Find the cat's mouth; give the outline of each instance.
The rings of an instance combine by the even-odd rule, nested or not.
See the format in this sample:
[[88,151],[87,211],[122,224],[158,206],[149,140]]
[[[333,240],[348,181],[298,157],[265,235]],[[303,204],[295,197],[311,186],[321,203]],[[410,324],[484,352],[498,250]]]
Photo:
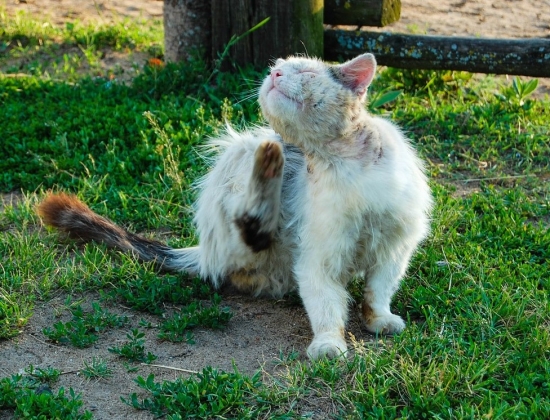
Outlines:
[[290,101],[299,105],[302,105],[302,102],[293,97],[290,96],[286,93],[273,84],[267,95],[274,94],[278,96],[278,97],[282,97]]

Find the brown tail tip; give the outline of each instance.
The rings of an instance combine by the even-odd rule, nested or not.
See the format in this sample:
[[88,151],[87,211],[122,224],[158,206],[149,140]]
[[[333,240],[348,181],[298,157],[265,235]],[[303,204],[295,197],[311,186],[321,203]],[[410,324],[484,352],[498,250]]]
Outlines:
[[37,206],[37,213],[42,219],[45,224],[51,226],[59,228],[63,227],[63,221],[64,217],[68,212],[87,213],[92,211],[86,205],[73,195],[69,195],[64,193],[56,193],[58,194],[49,193],[43,201]]

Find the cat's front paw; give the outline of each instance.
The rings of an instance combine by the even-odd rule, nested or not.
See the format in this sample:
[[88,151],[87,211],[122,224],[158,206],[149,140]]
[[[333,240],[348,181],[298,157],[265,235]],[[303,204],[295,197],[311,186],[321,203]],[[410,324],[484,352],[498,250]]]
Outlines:
[[390,313],[390,314],[374,317],[370,318],[367,323],[365,320],[365,325],[366,329],[372,333],[381,334],[397,334],[403,331],[405,327],[405,323],[401,317]]
[[347,350],[347,346],[345,340],[340,334],[328,332],[316,335],[307,350],[307,353],[310,358],[315,360],[324,357],[333,358],[344,357]]

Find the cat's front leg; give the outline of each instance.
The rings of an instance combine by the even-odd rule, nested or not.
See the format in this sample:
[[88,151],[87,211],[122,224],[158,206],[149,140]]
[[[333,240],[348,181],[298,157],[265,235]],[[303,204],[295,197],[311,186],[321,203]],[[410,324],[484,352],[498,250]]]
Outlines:
[[275,141],[264,141],[258,147],[255,152],[253,166],[245,194],[235,213],[235,222],[240,231],[242,239],[255,253],[266,249],[271,245],[272,237],[278,226],[280,207],[284,161],[282,145]]
[[308,356],[313,359],[318,359],[325,356],[330,358],[341,357],[346,353],[347,347],[344,334],[348,311],[348,294],[344,285],[337,280],[329,278],[326,273],[321,270],[316,270],[304,263],[303,269],[298,268],[296,275],[299,288],[299,292],[311,323],[314,337],[307,350]]

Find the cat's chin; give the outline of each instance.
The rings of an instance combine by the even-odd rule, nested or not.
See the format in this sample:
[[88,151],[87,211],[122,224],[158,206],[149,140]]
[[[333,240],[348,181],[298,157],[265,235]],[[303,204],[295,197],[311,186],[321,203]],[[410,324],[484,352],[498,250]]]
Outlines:
[[267,94],[266,102],[269,103],[272,107],[275,106],[278,108],[286,108],[291,107],[293,112],[298,107],[302,107],[303,103],[289,96],[282,91],[274,87]]
[[275,90],[273,90],[262,98],[261,104],[262,112],[264,116],[274,130],[284,138],[286,142],[294,143],[290,140],[293,136],[288,131],[289,125],[289,121],[294,121],[296,125],[298,119],[297,114],[303,106],[298,102]]

